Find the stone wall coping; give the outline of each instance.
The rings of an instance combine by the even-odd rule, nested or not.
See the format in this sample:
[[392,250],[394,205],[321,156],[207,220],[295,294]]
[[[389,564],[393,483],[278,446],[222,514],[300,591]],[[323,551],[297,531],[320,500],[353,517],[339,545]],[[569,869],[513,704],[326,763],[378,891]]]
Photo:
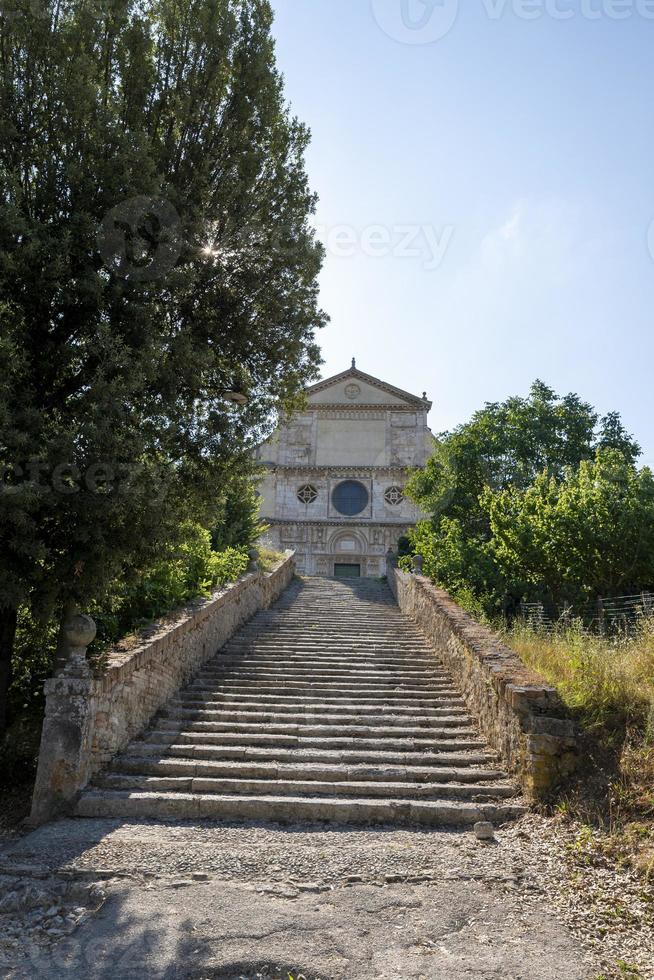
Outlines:
[[[550,708],[560,701],[556,688],[523,662],[517,653],[503,643],[491,629],[477,622],[444,590],[435,585],[424,576],[411,575],[417,587],[425,591],[436,605],[448,616],[452,632],[465,642],[468,647],[486,666],[494,675],[493,679],[498,689],[510,695],[519,693],[533,701],[544,700]],[[410,573],[398,572],[404,576]]]

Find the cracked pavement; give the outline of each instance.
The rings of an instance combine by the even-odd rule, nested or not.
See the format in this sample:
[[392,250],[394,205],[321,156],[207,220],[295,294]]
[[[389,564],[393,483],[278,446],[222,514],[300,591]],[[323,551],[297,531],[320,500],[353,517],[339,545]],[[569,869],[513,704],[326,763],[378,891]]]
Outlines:
[[513,980],[589,980],[598,974],[594,960],[556,915],[544,908],[541,892],[500,838],[497,847],[480,845],[468,831],[354,830],[350,828],[200,825],[71,820],[45,826],[9,846],[0,857],[0,872],[30,879],[101,881],[106,901],[64,938],[3,946],[0,927],[0,974],[12,980],[79,980],[90,977],[94,980],[253,980],[257,977],[314,980],[454,980],[475,978]]

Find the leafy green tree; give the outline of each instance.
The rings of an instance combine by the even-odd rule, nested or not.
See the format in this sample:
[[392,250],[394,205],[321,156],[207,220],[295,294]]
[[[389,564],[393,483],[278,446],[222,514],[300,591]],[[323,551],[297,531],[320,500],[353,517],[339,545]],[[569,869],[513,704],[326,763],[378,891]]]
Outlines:
[[228,547],[251,547],[266,528],[259,517],[260,499],[251,475],[247,473],[232,480],[218,501],[218,510],[213,525],[211,536],[213,548],[218,552]]
[[434,453],[423,471],[415,472],[409,487],[410,494],[430,514],[458,519],[467,533],[487,535],[487,519],[479,499],[486,486],[497,491],[508,487],[525,488],[546,468],[555,479],[561,479],[567,467],[577,467],[582,460],[592,460],[597,449],[607,446],[620,451],[628,461],[634,462],[640,454],[640,448],[626,431],[617,413],[612,413],[601,420],[595,409],[574,393],[561,397],[540,381],[535,381],[527,398],[513,397],[502,403],[490,403],[474,414],[471,420],[449,433],[441,433]]
[[[534,382],[527,398],[513,397],[504,402],[489,404],[452,432],[441,434],[424,470],[413,473],[407,491],[426,513],[432,516],[413,533],[413,547],[425,555],[427,572],[460,597],[466,589],[483,599],[488,612],[507,610],[534,586],[533,579],[526,580],[523,565],[497,561],[489,502],[505,492],[509,500],[536,484],[542,489],[543,479],[553,493],[571,468],[575,472],[583,462],[593,462],[598,451],[612,449],[632,471],[641,450],[625,429],[617,412],[603,418],[575,393],[561,397],[540,381]],[[544,538],[539,556],[545,562],[547,530],[543,530]],[[553,588],[561,587],[553,574],[549,579]],[[531,536],[532,527],[524,531]]]
[[126,565],[137,568],[156,557],[162,542],[173,543],[184,519],[207,524],[220,488],[249,467],[248,450],[265,436],[276,409],[291,404],[299,389],[316,376],[319,357],[313,333],[325,320],[317,305],[317,277],[323,257],[309,224],[315,201],[307,186],[303,160],[309,133],[286,109],[270,33],[272,14],[265,0],[6,0],[0,25],[0,609],[0,730],[3,726],[18,608],[27,605],[40,616],[97,598]]
[[487,488],[482,503],[488,512],[493,537],[491,549],[500,569],[507,577],[518,575],[535,590],[542,590],[556,601],[586,599],[654,585],[654,479],[649,469],[638,470],[616,449],[598,450],[595,462],[583,461],[577,469],[570,468],[560,482],[544,471],[527,490],[513,488],[495,493]]
[[489,550],[487,543],[466,535],[458,519],[442,517],[436,529],[428,522],[420,522],[411,533],[413,551],[424,556],[424,573],[436,582],[442,583],[459,599],[468,593],[473,594],[490,609],[497,609],[498,597],[504,593],[505,583]]

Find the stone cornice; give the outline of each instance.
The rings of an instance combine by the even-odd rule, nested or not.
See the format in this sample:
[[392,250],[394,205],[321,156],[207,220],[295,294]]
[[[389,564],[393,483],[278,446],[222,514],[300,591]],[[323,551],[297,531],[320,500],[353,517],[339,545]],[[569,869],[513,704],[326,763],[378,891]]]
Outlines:
[[426,407],[423,403],[419,406],[405,404],[361,403],[344,402],[346,403],[312,403],[302,414],[309,414],[314,410],[323,413],[337,413],[346,412],[355,416],[360,413],[377,412],[381,418],[390,413],[410,413],[414,414],[418,411],[425,411]]
[[335,465],[329,466],[299,466],[290,464],[264,463],[265,468],[270,472],[304,477],[315,476],[341,478],[353,476],[373,478],[381,476],[404,478],[408,475],[409,467],[374,467],[339,466]]
[[363,372],[354,366],[339,374],[323,380],[306,389],[307,396],[318,393],[346,380],[351,379],[361,381],[386,393],[403,400],[416,408],[429,412],[433,404],[428,399],[419,397],[396,387]]
[[263,518],[264,522],[269,525],[290,527],[297,526],[319,527],[330,526],[355,529],[359,527],[363,530],[369,530],[376,527],[389,527],[393,528],[402,527],[409,528],[415,526],[415,522],[405,518],[394,521],[369,519],[362,520],[360,516],[352,518],[306,520],[290,518],[286,519],[267,517]]

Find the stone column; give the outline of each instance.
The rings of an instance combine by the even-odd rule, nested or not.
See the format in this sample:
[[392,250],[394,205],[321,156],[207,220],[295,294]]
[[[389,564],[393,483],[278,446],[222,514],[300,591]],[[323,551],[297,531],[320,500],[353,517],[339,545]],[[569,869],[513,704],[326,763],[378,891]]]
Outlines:
[[65,665],[45,684],[46,706],[36,780],[29,823],[36,826],[71,811],[80,791],[89,780],[90,754],[97,703],[98,683],[93,677],[86,655],[87,648],[96,635],[96,625],[90,617],[77,614],[64,628],[67,654]]

